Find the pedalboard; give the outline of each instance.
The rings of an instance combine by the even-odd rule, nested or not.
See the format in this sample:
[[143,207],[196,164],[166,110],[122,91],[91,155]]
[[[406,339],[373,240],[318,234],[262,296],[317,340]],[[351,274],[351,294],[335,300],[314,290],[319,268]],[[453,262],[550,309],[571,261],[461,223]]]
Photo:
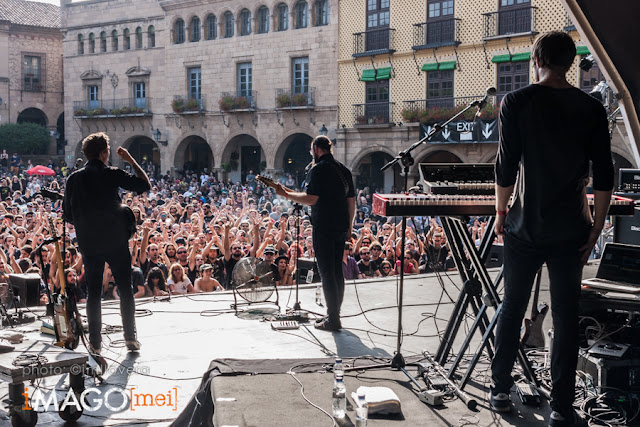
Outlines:
[[309,312],[302,310],[296,310],[294,311],[288,312],[285,314],[278,314],[274,316],[274,320],[279,321],[295,321],[299,323],[305,323],[309,322]]

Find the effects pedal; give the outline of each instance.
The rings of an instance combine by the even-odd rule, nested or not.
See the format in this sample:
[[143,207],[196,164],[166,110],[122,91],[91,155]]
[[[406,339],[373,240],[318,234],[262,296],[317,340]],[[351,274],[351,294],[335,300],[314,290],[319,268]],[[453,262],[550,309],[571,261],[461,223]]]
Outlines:
[[297,321],[293,320],[282,320],[278,321],[272,321],[271,324],[272,329],[277,330],[288,330],[299,329],[299,324]]
[[274,319],[278,321],[295,321],[301,323],[305,323],[309,322],[309,315],[307,311],[301,310],[295,310],[297,311],[292,311],[285,314],[278,314],[274,316]]
[[437,390],[425,390],[418,392],[418,396],[421,401],[431,406],[438,406],[443,405],[443,401],[444,393]]
[[539,393],[534,385],[530,383],[517,383],[516,386],[517,393],[520,399],[524,405],[532,405],[539,406],[541,402],[540,394]]

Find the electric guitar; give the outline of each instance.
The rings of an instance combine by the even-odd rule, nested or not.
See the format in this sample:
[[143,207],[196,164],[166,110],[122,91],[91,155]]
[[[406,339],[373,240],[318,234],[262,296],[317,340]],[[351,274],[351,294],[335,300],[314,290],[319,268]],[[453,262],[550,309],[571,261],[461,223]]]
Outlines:
[[533,348],[544,347],[545,343],[545,339],[542,328],[544,319],[548,311],[549,307],[546,303],[538,303],[541,279],[541,268],[537,274],[531,314],[531,319],[524,318],[524,323],[521,329],[521,342],[526,347]]
[[258,175],[257,174],[256,178],[258,181],[265,185],[274,189],[276,189],[277,185],[277,183],[272,179],[264,176]]

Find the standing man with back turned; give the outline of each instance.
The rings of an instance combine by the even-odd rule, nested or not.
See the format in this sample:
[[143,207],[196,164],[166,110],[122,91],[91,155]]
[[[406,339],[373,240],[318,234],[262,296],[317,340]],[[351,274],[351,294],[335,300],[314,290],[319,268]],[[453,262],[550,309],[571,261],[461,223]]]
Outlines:
[[108,166],[110,154],[109,137],[105,134],[100,132],[87,136],[82,143],[82,150],[88,161],[85,167],[71,174],[67,181],[63,208],[65,220],[75,225],[80,252],[82,253],[87,281],[87,314],[89,329],[89,339],[92,347],[99,353],[101,346],[101,337],[100,333],[102,324],[101,311],[102,281],[105,262],[110,265],[120,296],[120,306],[126,346],[131,351],[137,351],[141,348],[136,336],[134,303],[131,272],[131,254],[129,248],[129,223],[118,192],[119,188],[140,193],[149,191],[151,187],[148,177],[128,151],[122,147],[117,148],[117,154],[132,166],[135,176],[118,168]]
[[[492,371],[491,405],[494,410],[504,412],[511,410],[510,391],[513,384],[511,373],[518,349],[520,328],[528,303],[534,278],[541,265],[546,262],[549,275],[554,334],[551,361],[552,382],[550,427],[586,425],[585,421],[573,408],[578,347],[578,314],[582,269],[603,227],[613,189],[613,170],[606,112],[599,102],[568,83],[565,76],[574,60],[576,48],[570,36],[562,32],[551,32],[541,35],[532,48],[534,79],[536,83],[505,95],[500,108],[500,139],[496,164],[496,233],[504,236],[504,268],[505,294],[497,326]],[[595,204],[595,217],[590,214],[586,194],[590,162],[592,167]],[[507,214],[507,205],[513,192],[513,203]]]
[[276,193],[297,203],[311,206],[311,220],[313,227],[313,248],[315,252],[320,276],[322,280],[328,315],[314,324],[317,329],[332,331],[339,331],[342,327],[340,319],[340,310],[344,295],[344,279],[342,269],[342,259],[346,240],[351,233],[355,212],[355,191],[351,172],[341,163],[335,160],[331,152],[333,143],[325,136],[318,136],[311,142],[311,152],[314,163],[308,174],[306,192],[296,192],[277,183]]

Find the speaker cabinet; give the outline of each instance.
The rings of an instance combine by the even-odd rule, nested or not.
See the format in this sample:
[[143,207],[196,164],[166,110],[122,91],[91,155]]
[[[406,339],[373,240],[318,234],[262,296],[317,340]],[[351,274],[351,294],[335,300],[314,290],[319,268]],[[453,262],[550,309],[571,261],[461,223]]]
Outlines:
[[24,274],[9,274],[9,280],[15,297],[19,297],[19,307],[31,307],[39,305],[40,297],[40,288],[41,280],[40,275],[33,273],[26,273]]
[[[618,216],[614,217],[614,241],[618,243],[623,243],[627,244],[640,245],[640,210],[636,209],[634,216]],[[640,193],[615,193],[621,196],[636,200],[640,200]]]
[[303,284],[307,282],[307,276],[309,271],[313,271],[313,276],[312,283],[316,283],[321,281],[320,276],[318,272],[317,265],[314,258],[310,258],[300,257],[298,261],[298,265],[300,270],[300,284]]

